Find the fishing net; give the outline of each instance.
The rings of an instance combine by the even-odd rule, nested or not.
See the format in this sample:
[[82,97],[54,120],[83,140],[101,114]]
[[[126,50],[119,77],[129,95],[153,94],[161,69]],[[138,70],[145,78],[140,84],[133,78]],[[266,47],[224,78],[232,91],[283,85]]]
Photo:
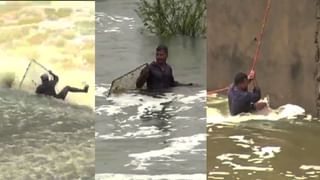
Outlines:
[[108,96],[112,94],[113,93],[118,93],[123,92],[128,90],[132,90],[136,89],[136,80],[137,80],[139,76],[141,71],[149,64],[146,63],[142,65],[141,65],[133,70],[113,80],[110,88]]
[[20,81],[19,86],[19,88],[27,91],[31,91],[33,92],[36,90],[37,86],[41,84],[41,80],[40,77],[41,75],[46,73],[48,74],[47,70],[38,63],[38,62],[31,60],[27,67],[26,68],[22,78]]

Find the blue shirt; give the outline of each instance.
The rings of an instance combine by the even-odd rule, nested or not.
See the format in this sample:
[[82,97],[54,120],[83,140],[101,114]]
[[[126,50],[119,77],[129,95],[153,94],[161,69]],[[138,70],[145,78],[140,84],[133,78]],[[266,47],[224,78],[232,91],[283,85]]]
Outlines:
[[228,91],[228,98],[229,108],[231,115],[236,115],[243,112],[250,112],[254,110],[254,103],[256,103],[261,97],[261,92],[259,88],[258,87],[254,87],[253,92],[239,90],[237,87],[232,84]]

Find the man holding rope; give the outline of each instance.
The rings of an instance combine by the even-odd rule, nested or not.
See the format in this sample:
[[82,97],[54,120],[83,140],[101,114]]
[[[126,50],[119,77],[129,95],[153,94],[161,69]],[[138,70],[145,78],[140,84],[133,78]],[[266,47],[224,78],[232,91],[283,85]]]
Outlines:
[[49,78],[48,74],[44,74],[40,76],[42,83],[36,89],[36,94],[50,96],[55,97],[55,98],[64,100],[69,92],[78,92],[87,93],[88,91],[89,86],[87,85],[82,89],[76,88],[69,86],[64,87],[60,92],[60,93],[57,94],[55,90],[55,87],[59,80],[58,76],[53,73],[52,71],[48,71],[49,73],[53,78],[52,80],[49,80]]
[[[257,85],[257,83],[255,77],[255,73],[252,69],[248,76],[246,73],[239,72],[235,77],[234,82],[231,86],[228,91],[228,98],[229,108],[231,115],[235,115],[239,114],[243,112],[251,112],[263,109],[267,106],[267,103],[263,102],[259,102],[259,101],[261,97],[261,93],[260,89]],[[253,82],[253,91],[251,92],[248,91],[248,87],[251,82]]]

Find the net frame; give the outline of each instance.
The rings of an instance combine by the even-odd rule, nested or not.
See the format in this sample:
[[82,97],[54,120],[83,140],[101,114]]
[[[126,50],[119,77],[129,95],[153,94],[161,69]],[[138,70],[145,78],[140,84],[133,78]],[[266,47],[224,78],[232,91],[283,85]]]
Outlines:
[[[139,77],[141,72],[144,68],[148,67],[148,63],[145,63],[128,72],[113,80],[111,83],[107,97],[108,97],[113,93],[118,93],[123,92],[129,90],[135,90],[136,88],[136,81],[138,77]],[[122,82],[124,81],[124,82],[131,82],[130,84],[126,83],[126,85],[125,86]],[[124,80],[124,78],[128,78],[130,80]],[[134,81],[131,80],[134,79]],[[145,88],[145,85],[144,86]]]

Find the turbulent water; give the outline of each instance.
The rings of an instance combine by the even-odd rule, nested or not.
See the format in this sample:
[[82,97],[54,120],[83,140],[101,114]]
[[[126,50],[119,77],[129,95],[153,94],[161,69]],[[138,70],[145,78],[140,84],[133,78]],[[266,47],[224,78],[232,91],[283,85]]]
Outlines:
[[73,105],[49,98],[39,98],[38,96],[23,92],[9,89],[0,89],[0,115],[1,119],[0,126],[0,132],[1,136],[0,141],[0,163],[0,179],[62,179],[89,178],[94,176],[94,128],[93,123],[94,116],[91,109],[86,107]]
[[143,30],[143,24],[134,11],[137,1],[126,0],[122,1],[110,0],[112,1],[96,1],[96,8],[96,63],[96,111],[97,115],[96,122],[96,179],[205,179],[206,163],[205,104],[206,100],[205,85],[205,73],[204,69],[205,63],[205,40],[180,37],[163,42],[169,46],[169,56],[168,63],[172,65],[176,80],[183,82],[193,82],[200,85],[196,87],[179,87],[162,94],[152,94],[135,91],[107,96],[111,81],[144,63],[154,60],[155,49],[160,41],[156,36],[149,34]]
[[91,88],[88,94],[68,94],[66,102],[44,97],[39,97],[34,94],[35,84],[39,82],[39,76],[45,71],[38,65],[33,64],[26,76],[24,84],[19,88],[20,81],[31,59],[35,59],[47,68],[59,75],[60,79],[57,90],[67,85],[83,87],[84,83],[94,86],[94,2],[75,3],[71,2],[1,2],[0,7],[0,72],[0,172],[0,179],[94,179],[94,113],[92,109],[94,105],[94,88]]
[[245,114],[232,117],[229,115],[227,98],[223,96],[209,96],[207,114],[208,119],[207,130],[208,134],[207,143],[207,173],[208,179],[275,179],[279,180],[286,179],[320,179],[320,158],[318,154],[320,147],[318,142],[318,138],[320,134],[320,124],[319,120],[304,112],[304,109],[296,105],[288,104],[256,114]]

